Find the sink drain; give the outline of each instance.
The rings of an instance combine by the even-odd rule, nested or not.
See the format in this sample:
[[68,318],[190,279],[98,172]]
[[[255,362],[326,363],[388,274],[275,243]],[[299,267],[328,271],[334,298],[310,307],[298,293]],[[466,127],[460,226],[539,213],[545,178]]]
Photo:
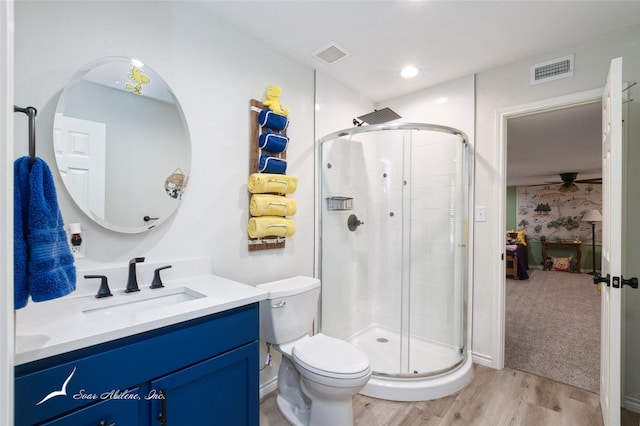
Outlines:
[[379,342],[383,343],[387,343],[389,340],[385,338],[381,337],[377,338],[376,340]]

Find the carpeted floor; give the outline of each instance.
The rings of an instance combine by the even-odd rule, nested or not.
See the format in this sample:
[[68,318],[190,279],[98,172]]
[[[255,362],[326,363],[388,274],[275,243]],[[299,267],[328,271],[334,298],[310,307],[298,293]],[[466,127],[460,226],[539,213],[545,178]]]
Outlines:
[[538,375],[594,392],[599,393],[600,343],[600,295],[590,275],[551,271],[529,270],[530,280],[520,280],[506,279],[505,366]]

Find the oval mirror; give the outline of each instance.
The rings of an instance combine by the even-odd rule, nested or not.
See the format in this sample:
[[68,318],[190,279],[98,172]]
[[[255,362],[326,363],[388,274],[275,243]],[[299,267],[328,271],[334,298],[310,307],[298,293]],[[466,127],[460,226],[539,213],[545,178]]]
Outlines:
[[57,167],[65,186],[78,207],[97,223],[110,230],[127,233],[143,232],[156,226],[171,216],[178,207],[187,184],[191,161],[189,132],[183,112],[178,101],[170,88],[154,70],[136,60],[119,57],[107,57],[90,63],[78,71],[63,91],[57,104],[54,120],[53,139]]

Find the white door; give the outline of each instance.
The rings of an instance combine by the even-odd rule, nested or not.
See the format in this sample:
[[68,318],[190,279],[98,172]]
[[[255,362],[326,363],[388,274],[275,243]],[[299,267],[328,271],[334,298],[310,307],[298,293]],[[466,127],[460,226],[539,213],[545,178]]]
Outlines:
[[623,189],[622,134],[622,58],[616,58],[611,63],[608,77],[603,96],[603,201],[602,276],[610,277],[610,285],[603,284],[602,298],[600,397],[604,424],[608,426],[620,425],[621,390],[621,306],[622,290],[619,283],[622,272],[622,193]]
[[88,216],[104,219],[105,215],[105,189],[106,169],[105,165],[106,145],[106,125],[102,123],[79,119],[56,114],[54,121],[54,148],[57,165],[63,181],[75,201]]

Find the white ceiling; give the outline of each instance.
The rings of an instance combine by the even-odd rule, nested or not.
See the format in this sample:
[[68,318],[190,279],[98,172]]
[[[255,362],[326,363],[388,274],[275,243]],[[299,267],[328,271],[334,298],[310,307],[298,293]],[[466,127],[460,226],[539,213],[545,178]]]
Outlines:
[[[328,75],[377,103],[442,83],[550,52],[611,32],[640,24],[640,1],[400,1],[382,0],[318,1],[300,0],[214,1],[200,0],[201,4],[225,20],[280,52]],[[594,117],[596,106],[517,119],[510,123],[508,146],[509,173],[545,175],[574,171],[583,172],[599,168],[599,144],[595,146],[590,135],[579,134],[601,124]],[[313,56],[312,52],[330,43],[334,43],[350,52],[349,56],[329,65]],[[410,63],[420,68],[420,75],[410,80],[399,77],[400,68]],[[592,144],[596,151],[588,152]]]
[[508,119],[507,132],[507,185],[531,185],[552,182],[561,182],[559,173],[579,172],[577,180],[601,177],[601,103],[594,103],[521,117]]
[[[555,50],[591,38],[640,23],[640,1],[380,1],[355,0],[345,1],[322,0],[272,1],[214,1],[200,0],[201,4],[222,18],[280,52],[327,74],[375,102],[383,101],[425,88]],[[331,65],[312,56],[312,52],[332,42],[349,51],[351,55]],[[421,73],[412,80],[401,79],[398,72],[407,63],[421,68]]]

